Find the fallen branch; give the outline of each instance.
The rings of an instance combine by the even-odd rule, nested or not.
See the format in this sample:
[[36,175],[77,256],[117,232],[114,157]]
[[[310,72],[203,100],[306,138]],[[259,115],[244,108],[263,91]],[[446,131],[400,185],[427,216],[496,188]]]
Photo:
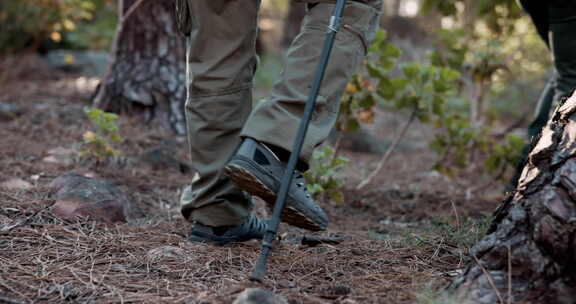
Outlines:
[[323,244],[337,245],[341,243],[345,240],[345,238],[340,236],[322,236],[308,235],[304,235],[301,241],[302,246],[303,245],[307,245],[313,247],[318,245]]
[[488,271],[486,270],[477,257],[473,254],[472,255],[472,256],[483,273],[486,277],[490,286],[491,286],[495,293],[499,301],[499,303],[503,304],[505,303],[500,293],[500,292],[496,286],[492,277]]
[[373,172],[365,179],[359,183],[355,190],[360,190],[366,186],[366,185],[370,184],[374,177],[378,175],[381,170],[390,157],[392,153],[396,148],[400,142],[403,137],[404,137],[410,126],[413,122],[415,120],[418,109],[416,107],[412,112],[408,121],[405,125],[392,144],[388,149],[379,162],[377,166]]

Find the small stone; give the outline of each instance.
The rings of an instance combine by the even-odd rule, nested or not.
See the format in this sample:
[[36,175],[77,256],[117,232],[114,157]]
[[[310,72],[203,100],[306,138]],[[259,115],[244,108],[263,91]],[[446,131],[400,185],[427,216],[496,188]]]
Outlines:
[[283,297],[275,294],[269,291],[258,288],[248,288],[239,295],[233,303],[234,304],[288,304],[287,300]]
[[330,286],[326,288],[323,290],[321,295],[323,298],[334,299],[335,299],[349,295],[352,291],[350,287],[343,285],[333,285],[335,286]]
[[57,199],[51,210],[63,218],[70,219],[81,217],[86,217],[95,220],[102,221],[107,223],[124,222],[126,221],[123,210],[123,206],[121,201],[116,201],[112,200],[108,201],[90,202]]
[[67,166],[74,163],[74,158],[78,152],[73,149],[58,147],[47,151],[47,156],[43,158],[43,162],[59,164]]
[[63,218],[70,219],[80,217],[87,217],[91,219],[108,223],[121,222],[138,217],[139,210],[128,197],[119,187],[105,180],[94,178],[90,178],[71,172],[58,177],[51,182],[50,185],[56,192],[55,197],[56,201],[52,208],[53,212]]
[[297,286],[295,282],[290,280],[284,279],[277,281],[277,283],[278,287],[283,288],[295,288]]
[[96,173],[88,169],[84,168],[78,168],[73,170],[70,172],[89,178],[99,178],[99,175]]
[[32,188],[33,186],[32,184],[22,179],[18,178],[14,178],[6,181],[0,184],[0,187],[3,187],[9,189],[13,189],[26,190]]
[[17,118],[24,113],[22,110],[18,105],[10,103],[0,103],[0,121],[9,121]]
[[172,148],[165,145],[159,145],[161,146],[154,147],[147,150],[139,157],[139,161],[143,164],[147,165],[153,170],[171,170],[178,171],[182,173],[186,173],[190,172],[190,167],[186,164],[180,161],[174,157],[175,152]]

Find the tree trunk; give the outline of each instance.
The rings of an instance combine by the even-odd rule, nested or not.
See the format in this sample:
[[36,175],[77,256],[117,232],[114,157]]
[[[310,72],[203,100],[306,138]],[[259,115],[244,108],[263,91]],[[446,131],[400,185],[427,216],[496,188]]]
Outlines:
[[143,0],[120,0],[119,5],[120,20],[111,53],[112,61],[93,99],[93,105],[106,111],[119,112],[145,113],[147,120],[158,117],[178,134],[183,135],[186,131],[185,125],[184,106],[186,96],[185,83],[185,40],[177,31],[174,18],[174,0],[165,1]]
[[479,4],[480,4],[478,0],[466,0],[464,1],[463,24],[463,28],[466,32],[466,36],[471,38],[475,37],[475,29],[477,25],[478,14],[479,8]]
[[295,1],[290,1],[288,16],[285,20],[283,32],[282,45],[285,48],[289,46],[300,31],[301,22],[305,16],[306,12],[304,3],[299,3]]
[[392,11],[391,15],[394,16],[400,16],[400,13],[402,5],[402,0],[394,0],[393,2]]
[[461,299],[458,303],[575,303],[576,295],[576,136],[576,94],[556,110],[553,116],[538,138],[534,141],[529,158],[516,189],[503,203],[495,213],[492,224],[487,234],[471,251],[474,260],[461,277],[454,281],[448,289]]

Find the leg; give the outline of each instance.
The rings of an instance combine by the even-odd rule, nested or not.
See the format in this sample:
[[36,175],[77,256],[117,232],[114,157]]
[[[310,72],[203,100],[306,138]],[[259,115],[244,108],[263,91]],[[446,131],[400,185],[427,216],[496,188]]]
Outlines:
[[541,39],[549,46],[548,32],[549,32],[548,8],[548,4],[544,1],[534,0],[518,0],[524,10],[528,13]]
[[[329,23],[334,4],[322,2],[310,5],[300,33],[293,42],[287,53],[284,71],[272,90],[271,97],[257,107],[248,120],[242,132],[242,136],[252,138],[290,151],[302,116],[309,91],[322,48],[327,27]],[[368,46],[376,31],[382,4],[382,0],[374,0],[365,2],[349,1],[344,11],[342,30],[338,33],[317,103],[314,116],[308,130],[301,157],[306,162],[311,155],[313,149],[328,136],[336,120],[341,96],[349,79],[363,60]]]
[[[547,84],[539,100],[535,118],[528,128],[528,136],[529,140],[538,135],[547,122],[553,105],[570,96],[576,85],[576,56],[573,50],[576,48],[576,5],[572,1],[558,0],[553,0],[546,2],[539,1],[521,0],[522,5],[530,15],[542,39],[546,42],[552,53],[553,61],[556,72],[552,79]],[[523,149],[521,159],[516,168],[515,174],[510,184],[509,188],[515,188],[528,157],[530,145],[528,142]]]
[[189,145],[192,165],[199,175],[199,179],[192,183],[192,191],[182,196],[182,213],[186,219],[211,226],[231,226],[238,225],[245,221],[252,209],[251,200],[246,194],[231,183],[222,173],[222,167],[229,161],[240,141],[240,131],[251,110],[252,77],[256,65],[255,42],[257,31],[257,18],[260,0],[188,0],[192,23],[189,44],[188,61],[191,80],[189,84],[189,95],[186,105],[186,112]]
[[[238,185],[247,191],[264,199],[270,208],[274,207],[286,167],[286,152],[292,148],[319,60],[334,7],[334,3],[310,3],[301,33],[296,37],[288,52],[284,71],[273,89],[271,98],[260,105],[251,115],[242,132],[245,138],[235,155],[226,167],[226,173]],[[320,93],[304,144],[301,159],[305,163],[309,158],[313,149],[327,137],[336,120],[340,98],[348,81],[363,58],[378,26],[378,19],[382,4],[381,0],[371,0],[367,3],[354,1],[348,2],[344,10],[342,30],[337,34]],[[285,222],[301,228],[312,230],[325,230],[328,223],[327,216],[306,191],[304,179],[300,174],[296,174],[289,189],[281,219]]]
[[549,80],[539,98],[535,113],[535,117],[531,124],[529,125],[528,130],[528,139],[531,139],[535,136],[540,133],[540,132],[547,122],[549,118],[551,108],[554,102],[555,88],[556,87],[555,80],[555,76]]
[[556,71],[556,85],[554,98],[557,103],[569,97],[576,87],[576,51],[576,4],[572,1],[557,0],[549,2],[550,38],[550,45],[553,57],[553,61]]

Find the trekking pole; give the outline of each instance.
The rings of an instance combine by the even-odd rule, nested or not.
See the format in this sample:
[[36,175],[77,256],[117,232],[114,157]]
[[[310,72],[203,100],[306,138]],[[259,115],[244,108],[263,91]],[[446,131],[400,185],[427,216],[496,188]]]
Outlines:
[[284,208],[289,188],[293,178],[294,172],[302,147],[321,86],[337,32],[340,30],[341,23],[341,19],[346,0],[336,0],[336,5],[333,11],[320,59],[304,111],[289,159],[288,164],[283,176],[281,186],[275,202],[272,216],[268,225],[268,228],[263,238],[261,251],[254,269],[249,280],[263,282],[266,272],[266,267],[269,253],[273,246],[273,241],[277,233],[281,214]]

